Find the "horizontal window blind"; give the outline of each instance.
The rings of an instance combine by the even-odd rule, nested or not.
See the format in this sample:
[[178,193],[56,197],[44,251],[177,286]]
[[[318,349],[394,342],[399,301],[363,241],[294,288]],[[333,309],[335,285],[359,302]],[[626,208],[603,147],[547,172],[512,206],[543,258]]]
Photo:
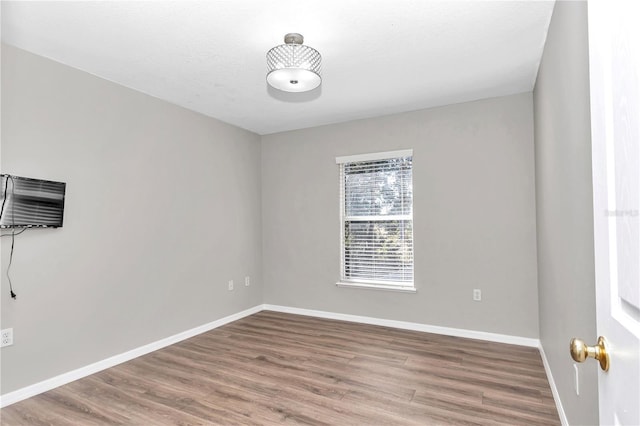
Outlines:
[[404,286],[413,285],[413,214],[412,157],[409,151],[409,155],[389,158],[377,158],[383,155],[371,154],[365,161],[352,161],[344,160],[340,162],[342,236],[342,281]]

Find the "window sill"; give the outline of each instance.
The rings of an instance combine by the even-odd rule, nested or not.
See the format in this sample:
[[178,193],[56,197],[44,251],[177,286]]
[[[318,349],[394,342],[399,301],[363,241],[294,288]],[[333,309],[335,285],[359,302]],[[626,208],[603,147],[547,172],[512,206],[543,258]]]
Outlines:
[[416,293],[417,291],[414,286],[399,286],[395,285],[375,284],[364,283],[354,282],[344,282],[340,281],[336,283],[336,286],[340,287],[357,288],[361,289],[378,290],[398,292],[409,293]]

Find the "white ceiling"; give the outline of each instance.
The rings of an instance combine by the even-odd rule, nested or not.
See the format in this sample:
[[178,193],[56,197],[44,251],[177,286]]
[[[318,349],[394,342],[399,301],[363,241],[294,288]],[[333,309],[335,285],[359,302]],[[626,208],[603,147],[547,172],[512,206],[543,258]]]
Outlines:
[[[2,2],[2,40],[7,43],[257,133],[264,134],[529,91],[533,88],[554,3],[549,1],[323,0],[213,0],[199,1]],[[320,88],[304,94],[285,93],[269,88],[265,79],[267,49],[283,43],[283,35],[289,32],[303,33],[306,44],[320,51],[323,57],[323,82]]]

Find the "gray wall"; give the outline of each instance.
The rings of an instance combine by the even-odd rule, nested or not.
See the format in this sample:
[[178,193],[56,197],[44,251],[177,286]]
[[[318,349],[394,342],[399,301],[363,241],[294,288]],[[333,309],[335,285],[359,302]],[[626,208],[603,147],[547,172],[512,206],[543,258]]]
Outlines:
[[[2,45],[2,172],[67,182],[64,228],[53,230],[31,230],[17,237],[11,274],[18,300],[10,300],[8,283],[4,275],[9,253],[9,238],[2,238],[1,327],[14,327],[15,345],[2,349],[2,394],[86,365],[262,303],[261,268],[260,162],[261,152],[259,136],[9,46]],[[239,285],[247,274],[254,278],[250,287]],[[233,292],[227,291],[227,280],[234,279],[238,285]]]
[[596,336],[591,157],[588,58],[587,2],[563,2],[556,2],[534,93],[538,261],[540,320],[540,338],[570,424],[596,424],[598,420],[597,363],[592,362],[579,365],[581,379],[580,396],[576,396],[573,388],[574,372],[568,350],[569,341],[574,335],[595,343]]
[[[263,269],[265,285],[265,303],[537,338],[538,334],[533,127],[532,97],[529,93],[395,115],[264,136],[262,149]],[[401,149],[414,148],[414,229],[416,294],[335,287],[339,275],[339,184],[335,156]],[[483,289],[483,302],[472,302],[472,288]]]

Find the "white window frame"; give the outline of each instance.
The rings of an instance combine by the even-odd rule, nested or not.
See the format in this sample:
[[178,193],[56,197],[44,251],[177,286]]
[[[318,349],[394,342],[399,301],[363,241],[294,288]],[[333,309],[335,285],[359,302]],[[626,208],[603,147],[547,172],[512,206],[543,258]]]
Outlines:
[[[399,282],[395,283],[391,282],[360,279],[345,279],[345,223],[348,219],[345,213],[345,182],[342,170],[343,164],[350,163],[391,159],[396,158],[413,157],[413,149],[407,149],[405,150],[391,151],[336,157],[336,162],[340,167],[339,179],[340,185],[340,280],[335,284],[340,287],[345,287],[394,291],[415,293],[415,274],[412,282]],[[413,223],[413,211],[409,214],[403,215],[393,215],[385,216],[385,220],[411,220]]]

